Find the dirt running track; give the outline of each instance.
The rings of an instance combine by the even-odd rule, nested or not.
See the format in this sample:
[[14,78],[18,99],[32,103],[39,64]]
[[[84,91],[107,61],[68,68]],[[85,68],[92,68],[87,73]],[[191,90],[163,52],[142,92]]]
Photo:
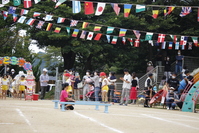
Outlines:
[[54,105],[52,101],[49,100],[29,101],[8,99],[6,100],[0,100],[0,133],[36,133],[34,132],[43,133],[199,133],[199,113],[188,113],[177,111],[158,109],[138,107],[137,105],[124,106],[114,105],[109,108],[109,113],[107,114],[103,113],[104,107],[100,107],[99,111],[94,110],[95,106],[76,105],[74,111],[61,112],[60,109],[53,109]]

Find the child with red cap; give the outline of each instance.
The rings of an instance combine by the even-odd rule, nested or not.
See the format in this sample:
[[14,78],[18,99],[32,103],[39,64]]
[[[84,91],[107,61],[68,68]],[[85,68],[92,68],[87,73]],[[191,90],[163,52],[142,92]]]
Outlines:
[[108,86],[108,79],[106,77],[106,73],[105,72],[101,72],[100,75],[100,76],[102,79],[102,102],[108,102],[108,98],[107,94],[109,89]]
[[70,77],[71,75],[69,73],[65,73],[64,75],[65,79],[65,83],[68,83],[69,85],[67,91],[68,93],[72,94],[73,90],[72,89],[71,82],[76,82],[70,79]]

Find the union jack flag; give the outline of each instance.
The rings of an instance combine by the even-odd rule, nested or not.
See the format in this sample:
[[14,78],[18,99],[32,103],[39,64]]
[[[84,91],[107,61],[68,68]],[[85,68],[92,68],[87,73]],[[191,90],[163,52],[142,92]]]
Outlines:
[[75,26],[77,25],[78,21],[76,20],[71,20],[70,27]]
[[39,21],[39,22],[36,27],[37,28],[41,29],[44,24],[44,21]]
[[182,7],[182,12],[181,10],[180,16],[183,17],[187,15],[192,12],[192,11],[191,7]]

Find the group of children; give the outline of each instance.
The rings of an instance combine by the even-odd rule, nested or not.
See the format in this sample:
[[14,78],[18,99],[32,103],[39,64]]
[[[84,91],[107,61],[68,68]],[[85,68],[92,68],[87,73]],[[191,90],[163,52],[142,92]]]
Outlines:
[[6,99],[8,92],[10,92],[10,93],[13,98],[20,98],[21,100],[22,96],[22,93],[24,93],[24,97],[26,97],[26,95],[25,91],[27,87],[27,83],[25,75],[17,75],[13,80],[12,77],[9,75],[4,74],[1,78],[0,76],[0,96],[2,99]]

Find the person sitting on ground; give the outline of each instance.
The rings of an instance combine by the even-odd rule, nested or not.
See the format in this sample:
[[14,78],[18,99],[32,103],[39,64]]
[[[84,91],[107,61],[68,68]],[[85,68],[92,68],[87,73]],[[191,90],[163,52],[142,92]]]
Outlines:
[[152,81],[153,75],[151,72],[148,76],[148,77],[145,82],[145,86],[144,93],[146,94],[144,107],[149,107],[148,104],[149,99],[149,95],[148,95],[151,88],[149,87],[152,87]]
[[178,92],[179,81],[176,77],[176,73],[173,73],[171,78],[169,78],[167,82],[169,85],[169,87],[173,87],[175,89],[173,90],[175,94],[176,93]]
[[91,98],[91,97],[94,92],[94,84],[93,83],[89,83],[89,87],[90,91],[86,94],[86,97]]
[[[60,102],[75,102],[75,100],[71,98],[69,98],[69,95],[67,91],[69,86],[69,84],[68,83],[64,83],[63,86],[63,88],[61,92],[60,98]],[[70,104],[66,104],[65,107],[66,110],[72,110],[75,108]]]
[[175,93],[174,92],[175,88],[171,87],[170,88],[170,89],[168,93],[167,92],[166,101],[167,110],[174,110],[176,106],[176,102],[174,101],[179,100],[179,98],[177,94]]

